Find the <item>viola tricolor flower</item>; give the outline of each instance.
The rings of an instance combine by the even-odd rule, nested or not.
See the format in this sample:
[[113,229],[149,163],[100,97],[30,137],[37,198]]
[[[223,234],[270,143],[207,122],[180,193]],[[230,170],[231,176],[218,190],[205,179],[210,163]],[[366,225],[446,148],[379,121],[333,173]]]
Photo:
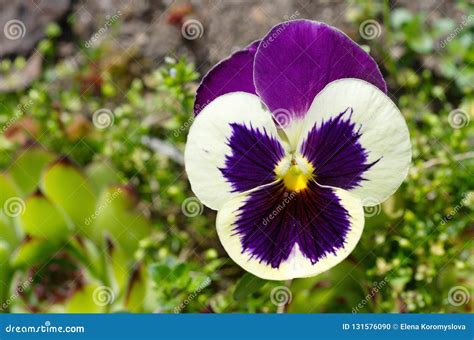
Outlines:
[[203,79],[197,91],[195,107],[195,119],[189,133],[185,153],[186,170],[194,193],[209,208],[217,210],[217,231],[222,244],[232,259],[246,270],[261,278],[279,280],[316,275],[336,265],[349,255],[360,239],[364,224],[363,206],[378,205],[396,191],[407,174],[411,156],[409,133],[403,116],[386,94],[386,85],[375,61],[360,47],[343,33],[325,24],[306,20],[297,20],[276,25],[261,41],[255,42],[216,65]]

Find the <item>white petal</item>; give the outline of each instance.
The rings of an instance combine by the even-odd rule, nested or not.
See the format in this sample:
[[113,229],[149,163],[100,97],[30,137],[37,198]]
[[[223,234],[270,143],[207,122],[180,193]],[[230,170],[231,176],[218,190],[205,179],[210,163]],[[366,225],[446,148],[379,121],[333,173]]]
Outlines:
[[[345,240],[345,246],[339,249],[334,253],[329,253],[313,265],[302,253],[296,243],[287,261],[281,263],[278,268],[273,268],[272,266],[260,261],[246,252],[244,254],[240,237],[234,230],[238,218],[239,210],[245,203],[252,191],[238,195],[229,201],[219,210],[216,223],[218,235],[222,244],[226,251],[233,260],[244,269],[254,275],[267,280],[286,280],[296,278],[308,277],[317,275],[328,270],[342,261],[351,253],[359,241],[364,227],[364,212],[360,200],[352,195],[347,191],[337,188],[332,188],[337,196],[340,200],[340,204],[348,211],[350,217],[349,221],[350,225]],[[260,187],[254,190],[264,190],[268,185]]]
[[300,139],[300,145],[314,125],[320,126],[323,122],[335,117],[349,108],[354,109],[350,119],[360,130],[361,136],[359,140],[360,144],[368,153],[367,164],[381,159],[362,175],[367,181],[362,181],[359,186],[350,190],[350,192],[360,198],[364,206],[374,206],[384,201],[397,190],[407,175],[411,159],[411,147],[409,133],[405,120],[398,108],[382,91],[375,86],[365,81],[358,79],[347,78],[334,81],[327,85],[315,98],[305,118]]
[[226,156],[230,156],[233,152],[227,143],[232,133],[231,123],[242,123],[247,127],[251,127],[264,131],[270,136],[278,139],[277,131],[271,115],[262,104],[258,96],[242,92],[234,92],[218,97],[205,107],[195,119],[189,131],[185,152],[185,166],[193,192],[205,205],[212,209],[217,210],[227,201],[239,193],[232,192],[232,186],[224,177],[219,169],[225,166]]

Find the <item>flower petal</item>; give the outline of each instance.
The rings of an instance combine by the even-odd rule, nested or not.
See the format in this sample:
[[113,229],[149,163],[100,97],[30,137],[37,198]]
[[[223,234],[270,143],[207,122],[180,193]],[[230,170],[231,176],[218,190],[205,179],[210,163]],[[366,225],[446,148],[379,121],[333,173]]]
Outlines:
[[[277,25],[263,38],[255,56],[254,79],[257,94],[261,97],[271,111],[275,113],[288,112],[290,120],[303,117],[306,113],[316,95],[329,83],[334,80],[344,78],[360,78],[372,83],[386,93],[386,85],[376,63],[369,54],[342,32],[325,24],[308,20],[295,20]],[[276,118],[279,122],[285,118]]]
[[203,78],[197,90],[194,107],[195,116],[208,104],[216,98],[227,93],[240,91],[255,94],[255,89],[253,81],[253,68],[254,58],[258,45],[261,41],[256,41],[245,48],[236,52],[226,59],[215,65]]
[[269,112],[265,110],[257,96],[242,92],[232,92],[219,97],[209,104],[195,119],[189,133],[185,151],[185,166],[193,191],[202,202],[209,207],[216,210],[229,199],[239,193],[273,181],[275,177],[274,169],[279,160],[284,156],[284,150],[278,139],[277,131]]
[[363,208],[359,200],[343,189],[319,186],[312,180],[307,189],[298,193],[285,190],[283,183],[279,181],[258,188],[240,195],[227,202],[217,214],[217,230],[221,242],[231,258],[244,269],[261,278],[272,280],[285,280],[300,277],[314,276],[331,268],[347,257],[356,246],[362,233],[364,222]]
[[334,186],[348,190],[362,200],[363,205],[372,206],[381,203],[397,190],[406,176],[411,160],[411,147],[408,128],[403,116],[396,106],[383,92],[373,85],[358,79],[342,79],[330,83],[315,99],[305,118],[302,129],[302,139],[298,148],[314,166],[316,179],[322,185]]

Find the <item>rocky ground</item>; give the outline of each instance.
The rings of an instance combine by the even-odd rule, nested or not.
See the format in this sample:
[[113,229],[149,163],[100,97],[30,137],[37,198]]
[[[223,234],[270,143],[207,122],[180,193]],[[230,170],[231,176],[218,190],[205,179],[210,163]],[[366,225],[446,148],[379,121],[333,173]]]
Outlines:
[[[59,57],[67,57],[75,54],[79,48],[89,47],[104,39],[110,39],[112,45],[109,49],[118,57],[130,61],[130,71],[137,67],[153,68],[159,65],[165,56],[185,55],[196,64],[199,71],[204,72],[217,61],[265,34],[274,24],[286,20],[308,18],[326,22],[339,28],[355,39],[359,38],[354,26],[348,24],[351,14],[353,1],[305,0],[232,0],[228,1],[220,0],[154,0],[108,0],[104,1],[42,0],[0,0],[0,27],[4,27],[10,20],[18,20],[25,25],[24,35],[21,39],[11,40],[4,34],[0,34],[0,58],[22,55],[28,56],[32,54],[39,41],[44,37],[44,30],[47,24],[54,21],[61,25],[64,33],[61,37],[60,53]],[[414,11],[423,10],[434,14],[429,17],[433,20],[440,16],[453,15],[451,1],[417,1],[402,0],[391,2],[395,6],[404,6]],[[190,20],[197,20],[197,26],[188,28],[197,30],[191,39],[186,39],[183,25]],[[375,5],[383,5],[376,1]]]

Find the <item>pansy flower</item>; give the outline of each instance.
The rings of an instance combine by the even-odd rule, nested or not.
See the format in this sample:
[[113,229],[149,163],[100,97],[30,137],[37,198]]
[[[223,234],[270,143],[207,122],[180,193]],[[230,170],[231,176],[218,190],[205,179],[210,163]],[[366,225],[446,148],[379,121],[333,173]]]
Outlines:
[[306,20],[297,20],[277,25],[263,38],[216,65],[203,79],[197,91],[195,107],[196,116],[188,136],[185,153],[186,170],[194,193],[207,206],[218,211],[216,225],[221,243],[232,259],[247,271],[264,279],[282,280],[316,275],[336,265],[349,255],[360,239],[364,224],[363,206],[377,205],[394,193],[406,177],[411,157],[409,133],[403,116],[386,94],[386,85],[375,61],[360,47],[343,33],[325,24]]

